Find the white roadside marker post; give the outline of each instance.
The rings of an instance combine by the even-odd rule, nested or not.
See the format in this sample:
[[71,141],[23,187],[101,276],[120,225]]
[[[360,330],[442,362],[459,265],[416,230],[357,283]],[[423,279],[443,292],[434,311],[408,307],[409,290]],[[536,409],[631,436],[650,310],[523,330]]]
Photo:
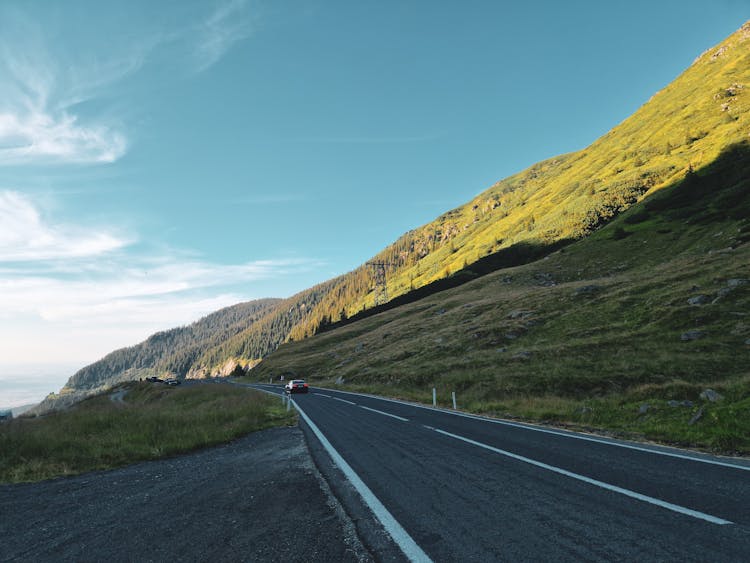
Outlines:
[[433,407],[437,406],[436,405],[436,388],[433,387],[432,392],[432,397]]
[[456,410],[457,410],[456,400],[456,396],[455,391],[452,391],[452,397],[453,409]]

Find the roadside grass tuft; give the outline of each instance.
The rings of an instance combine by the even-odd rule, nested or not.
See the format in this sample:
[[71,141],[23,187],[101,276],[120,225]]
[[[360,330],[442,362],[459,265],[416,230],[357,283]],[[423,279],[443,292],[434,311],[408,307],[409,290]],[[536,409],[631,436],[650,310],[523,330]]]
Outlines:
[[225,385],[192,385],[173,388],[151,383],[129,383],[117,388],[127,390],[123,403],[113,402],[107,393],[83,401],[70,409],[35,418],[21,417],[0,425],[0,482],[25,482],[112,468],[138,461],[160,458],[230,441],[247,433],[272,427],[294,424],[294,413],[287,413],[278,401],[262,393],[245,388]]

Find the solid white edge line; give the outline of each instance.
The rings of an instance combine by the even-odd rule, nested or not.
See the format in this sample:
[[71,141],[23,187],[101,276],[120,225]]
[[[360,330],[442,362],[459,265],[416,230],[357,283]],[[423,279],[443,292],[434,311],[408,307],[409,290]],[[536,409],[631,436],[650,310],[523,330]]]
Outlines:
[[544,433],[574,439],[588,441],[605,445],[633,450],[691,461],[736,469],[750,471],[750,466],[741,465],[710,459],[643,447],[622,442],[612,441],[570,432],[566,432],[544,428],[528,424],[523,424],[502,420],[494,419],[467,413],[433,407],[416,403],[383,397],[374,395],[322,388],[332,391],[348,394],[365,396],[371,398],[443,413],[490,423],[513,427],[525,430]]
[[414,562],[431,562],[430,558],[419,546],[361,479],[357,474],[330,443],[323,434],[296,402],[292,400],[294,406],[336,464],[342,471],[383,526],[408,559]]
[[330,398],[352,405],[356,405],[356,403],[343,399],[336,397],[331,396]]
[[441,434],[511,458],[544,469],[608,490],[645,502],[685,515],[719,525],[733,524],[733,522],[704,513],[654,498],[626,489],[600,481],[553,466],[478,442],[471,439],[435,428],[426,426],[424,427]]
[[[309,417],[294,400],[290,398],[292,404],[308,425],[332,459],[355,488],[363,500],[383,526],[387,532],[409,560],[415,562],[432,563],[432,561],[387,509],[331,444]],[[263,392],[277,396],[282,395],[263,389],[257,389]]]
[[[421,425],[425,428],[436,432],[523,462],[627,496],[645,502],[679,513],[719,525],[729,525],[733,522],[651,497],[559,468],[497,448],[454,434],[426,425]],[[741,469],[750,469],[747,467],[687,456],[610,442],[593,438],[526,426],[514,423],[489,419],[473,415],[442,410],[417,404],[369,395],[360,394],[343,391],[338,391],[346,394],[362,395],[381,400],[408,405],[484,421],[508,425],[524,429],[543,432],[573,438],[587,440],[613,446],[622,447],[679,458]],[[305,419],[309,420],[293,400],[292,402]],[[346,463],[342,458],[341,462]]]
[[406,418],[405,418],[389,413],[368,407],[362,405],[358,405],[362,408],[366,410],[370,411],[394,418],[404,422],[408,422],[410,420]]

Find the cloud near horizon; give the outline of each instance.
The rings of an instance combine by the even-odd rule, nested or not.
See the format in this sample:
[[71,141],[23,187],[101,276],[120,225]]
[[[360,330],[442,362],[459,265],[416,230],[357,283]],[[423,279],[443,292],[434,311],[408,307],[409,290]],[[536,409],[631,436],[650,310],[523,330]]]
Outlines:
[[[257,260],[236,264],[220,264],[198,258],[186,252],[172,249],[159,252],[145,249],[138,237],[121,235],[97,226],[82,228],[46,217],[30,198],[13,191],[0,191],[0,345],[0,356],[6,361],[22,361],[11,343],[33,343],[42,326],[58,332],[61,337],[74,328],[102,341],[98,344],[89,337],[78,345],[82,351],[93,349],[100,355],[117,347],[134,344],[152,332],[190,323],[220,308],[266,295],[252,295],[254,284],[267,280],[292,277],[321,265],[316,261],[302,258]],[[106,334],[111,328],[120,345],[113,345]]]
[[54,224],[42,219],[40,212],[29,198],[18,192],[12,191],[0,191],[0,263],[13,261],[18,262],[93,257],[125,247],[130,243],[127,239],[104,231],[87,231],[75,226]]

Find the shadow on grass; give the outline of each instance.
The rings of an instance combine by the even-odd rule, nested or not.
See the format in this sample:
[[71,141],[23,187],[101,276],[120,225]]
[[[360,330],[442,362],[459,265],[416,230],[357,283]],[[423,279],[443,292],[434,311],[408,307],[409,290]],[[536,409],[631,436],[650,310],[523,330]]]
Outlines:
[[549,244],[541,244],[525,242],[518,243],[494,253],[481,258],[470,265],[445,278],[440,279],[402,295],[396,297],[384,304],[361,311],[344,320],[322,326],[317,332],[325,332],[372,316],[422,299],[440,292],[457,287],[480,277],[496,271],[536,261],[573,242],[575,239],[565,239]]
[[[653,218],[660,218],[668,221],[687,220],[695,224],[703,224],[730,219],[740,219],[750,217],[750,142],[744,141],[729,147],[715,160],[698,171],[690,171],[685,178],[630,207],[622,220],[618,221],[618,214],[606,224],[616,223],[614,238],[624,238],[630,234],[623,226],[634,224]],[[411,303],[445,290],[455,288],[484,275],[504,269],[534,262],[576,241],[569,237],[549,244],[522,242],[482,258],[448,277],[438,280],[393,299],[387,303],[359,312],[347,319],[319,327],[319,332],[325,332],[403,305]],[[747,242],[750,238],[750,226],[739,237],[739,242]]]

